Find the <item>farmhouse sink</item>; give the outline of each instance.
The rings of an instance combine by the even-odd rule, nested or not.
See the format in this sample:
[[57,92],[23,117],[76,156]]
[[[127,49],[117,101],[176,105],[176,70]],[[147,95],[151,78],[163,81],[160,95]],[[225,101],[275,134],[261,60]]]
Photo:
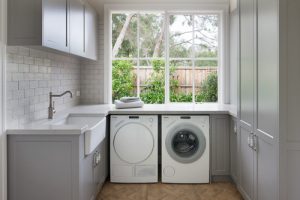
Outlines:
[[65,125],[75,125],[87,128],[86,129],[85,133],[84,131],[85,143],[85,155],[92,153],[95,148],[99,145],[105,137],[106,131],[106,117],[104,116],[92,116],[74,115],[70,114],[65,118],[55,121],[54,121],[50,124],[54,126]]

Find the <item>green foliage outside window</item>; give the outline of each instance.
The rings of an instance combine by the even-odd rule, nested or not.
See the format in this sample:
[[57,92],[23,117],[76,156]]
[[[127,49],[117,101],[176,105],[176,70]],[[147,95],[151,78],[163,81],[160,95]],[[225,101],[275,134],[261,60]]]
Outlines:
[[[160,104],[164,103],[165,99],[165,62],[162,60],[152,60],[153,71],[151,75],[146,81],[146,85],[142,90],[140,96],[143,101],[147,104]],[[133,65],[131,61],[113,61],[113,72],[112,76],[113,96],[113,100],[118,99],[125,96],[134,96],[134,90],[135,86],[136,76],[133,71]],[[195,94],[195,98],[196,102],[216,102],[218,99],[217,92],[218,94],[218,80],[217,73],[211,73],[203,82],[200,88],[200,92]],[[170,102],[192,102],[192,93],[187,94],[182,92],[178,92],[179,86],[178,80],[174,78],[176,67],[172,66],[170,68]]]
[[118,60],[114,60],[112,64],[113,65],[112,70],[112,96],[113,100],[120,99],[121,97],[130,96],[136,96],[134,95],[134,91],[135,81],[136,77],[133,71],[133,65],[131,61]]
[[212,73],[210,74],[209,74],[205,81],[202,83],[200,93],[195,95],[196,102],[216,102],[218,99],[218,78],[217,73]]

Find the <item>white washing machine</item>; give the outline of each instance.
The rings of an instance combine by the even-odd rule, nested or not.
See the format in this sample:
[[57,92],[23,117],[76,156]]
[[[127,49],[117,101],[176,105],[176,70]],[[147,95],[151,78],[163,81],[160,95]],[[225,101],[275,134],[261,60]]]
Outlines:
[[209,136],[209,116],[162,116],[162,182],[169,183],[209,183],[209,151],[210,147]]
[[111,182],[128,183],[139,183],[158,182],[158,117],[146,115],[142,116],[111,115],[110,147],[110,176]]

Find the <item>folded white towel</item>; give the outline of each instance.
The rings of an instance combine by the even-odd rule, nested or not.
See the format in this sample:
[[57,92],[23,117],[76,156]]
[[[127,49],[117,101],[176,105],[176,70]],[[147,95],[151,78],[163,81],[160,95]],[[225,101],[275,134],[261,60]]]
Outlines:
[[134,102],[140,101],[142,100],[138,97],[123,97],[119,100],[125,103]]
[[115,100],[115,102],[114,102],[117,109],[128,108],[138,108],[143,107],[144,103],[145,102],[141,101],[131,102],[125,103],[119,100]]

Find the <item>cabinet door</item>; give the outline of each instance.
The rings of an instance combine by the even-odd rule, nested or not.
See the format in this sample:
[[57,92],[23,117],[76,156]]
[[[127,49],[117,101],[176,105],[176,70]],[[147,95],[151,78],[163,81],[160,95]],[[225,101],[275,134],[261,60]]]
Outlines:
[[241,123],[242,123],[250,127],[248,128],[253,128],[254,120],[254,98],[255,64],[255,51],[254,47],[255,41],[254,29],[255,25],[255,19],[254,0],[241,0],[240,3],[240,54],[241,58],[240,69],[240,117]]
[[230,128],[230,167],[230,172],[231,176],[235,183],[238,183],[238,154],[239,156],[238,147],[238,139],[237,123],[235,118],[233,118],[231,119]]
[[88,58],[95,60],[97,60],[97,44],[98,46],[97,37],[98,32],[97,27],[97,14],[95,10],[88,4],[86,4],[85,15],[85,56]]
[[79,0],[70,0],[70,53],[75,54],[73,55],[84,56],[85,54],[84,35],[85,30],[84,27],[85,20],[84,22],[85,14],[85,5]]
[[229,153],[230,149],[229,144],[229,120],[227,115],[212,115],[210,119],[211,119],[211,148],[212,162],[211,160],[212,166],[211,165],[212,170],[212,175],[229,175],[230,162]]
[[43,0],[43,46],[66,52],[69,52],[69,39],[68,35],[69,23],[69,14],[68,9],[69,5],[68,0]]
[[108,159],[107,143],[107,139],[105,138],[101,143],[97,150],[100,154],[101,159],[97,166],[94,169],[94,180],[96,188],[96,192],[99,192],[99,190],[102,185],[105,181],[107,177],[108,165],[107,167],[108,163],[107,157]]
[[278,0],[258,0],[257,3],[257,18],[258,27],[257,34],[258,47],[257,68],[257,109],[256,116],[257,126],[255,132],[257,139],[257,200],[274,200],[278,199],[277,191],[278,185],[278,164],[276,164],[276,150],[278,147],[278,123],[279,125],[278,116],[278,81],[278,66],[279,66],[277,57],[278,57]]
[[248,200],[253,200],[255,196],[254,186],[255,178],[255,151],[251,148],[249,147],[248,143],[248,139],[251,133],[251,131],[246,128],[242,127],[240,127],[240,139],[239,144],[240,142],[239,151],[239,156],[240,176],[239,185],[240,191],[245,199]]

